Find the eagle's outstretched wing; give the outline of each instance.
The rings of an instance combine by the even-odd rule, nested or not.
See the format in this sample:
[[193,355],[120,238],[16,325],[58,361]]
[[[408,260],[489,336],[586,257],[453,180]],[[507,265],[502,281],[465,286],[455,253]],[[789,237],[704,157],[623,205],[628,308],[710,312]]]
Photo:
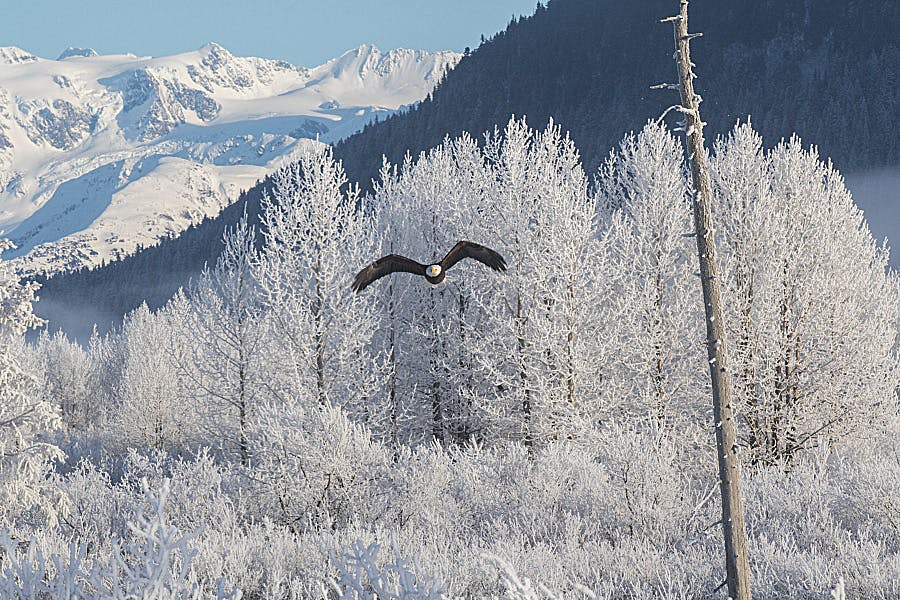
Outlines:
[[473,242],[465,241],[459,241],[448,253],[441,262],[440,265],[445,272],[458,262],[466,258],[471,258],[480,262],[497,271],[504,271],[507,267],[505,259],[499,253],[482,245]]
[[356,276],[352,284],[352,289],[356,292],[360,292],[370,284],[378,279],[394,272],[406,272],[424,276],[425,272],[426,266],[406,257],[395,254],[389,254],[377,260],[361,270]]

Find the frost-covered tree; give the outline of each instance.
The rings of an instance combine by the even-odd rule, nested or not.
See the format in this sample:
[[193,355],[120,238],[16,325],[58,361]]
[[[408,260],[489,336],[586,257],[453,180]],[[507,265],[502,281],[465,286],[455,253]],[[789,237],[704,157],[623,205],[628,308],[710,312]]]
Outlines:
[[351,407],[353,411],[363,411],[369,397],[377,386],[378,372],[366,346],[374,329],[371,304],[366,298],[352,294],[349,286],[355,271],[371,259],[371,232],[354,188],[343,191],[347,181],[341,165],[334,160],[330,148],[322,147],[302,156],[299,161],[275,172],[272,189],[263,199],[262,233],[265,244],[255,275],[275,328],[274,339],[281,349],[289,394],[297,395],[311,389],[318,404]]
[[722,209],[716,211],[727,269],[725,291],[736,346],[734,372],[737,396],[746,422],[744,438],[756,462],[791,462],[798,452],[823,440],[834,440],[865,427],[876,418],[876,407],[894,394],[898,383],[896,308],[899,301],[895,284],[887,273],[887,252],[875,244],[840,175],[813,150],[805,150],[797,137],[766,152],[758,135],[745,123],[716,144],[712,167],[714,191]]
[[[392,409],[412,437],[426,434],[440,443],[467,440],[482,429],[478,408],[474,402],[476,384],[471,375],[471,354],[466,340],[478,320],[471,297],[484,287],[483,271],[465,263],[458,264],[443,285],[433,287],[412,276],[396,275],[370,292],[379,300],[386,315],[384,338],[391,371],[388,386]],[[373,202],[380,227],[382,253],[399,253],[423,262],[440,260],[461,238],[491,244],[494,240],[485,237],[478,210],[484,205],[488,176],[480,150],[472,137],[462,136],[420,156],[415,163],[409,156],[398,170],[386,165]]]
[[611,265],[607,275],[614,279],[615,292],[611,294],[609,307],[615,315],[607,333],[616,349],[608,374],[619,411],[629,414],[652,414],[659,424],[669,423],[676,417],[696,416],[704,369],[701,342],[702,315],[696,299],[691,233],[693,227],[688,199],[688,181],[683,166],[681,146],[662,124],[649,123],[639,134],[628,134],[601,169],[597,180],[601,210],[609,212],[607,235]]
[[245,216],[234,230],[227,232],[224,239],[224,248],[214,268],[205,270],[191,290],[185,325],[184,338],[190,350],[179,366],[194,387],[205,438],[211,444],[239,457],[241,463],[246,466],[249,460],[249,429],[254,411],[267,386],[266,347],[267,341],[267,323],[264,316],[252,270],[256,254],[254,246],[255,232],[247,224]]
[[538,440],[572,435],[573,431],[601,418],[600,390],[607,351],[602,338],[608,313],[603,310],[605,259],[596,229],[593,199],[588,195],[586,179],[575,146],[552,122],[543,132],[534,133],[523,120],[511,120],[504,131],[489,138],[484,151],[493,181],[481,218],[488,238],[499,241],[499,249],[511,266],[502,279],[494,278],[497,294],[484,294],[479,302],[487,318],[478,326],[482,337],[474,341],[480,349],[475,373],[496,385],[497,408],[512,428],[496,434],[520,438],[527,446]]
[[188,401],[184,378],[177,367],[183,363],[189,350],[181,334],[185,325],[186,301],[183,295],[178,295],[163,309],[153,314],[145,304],[126,316],[121,335],[121,373],[116,392],[115,426],[112,437],[116,445],[171,451],[184,450],[196,440],[197,419],[194,404]]
[[64,423],[70,436],[97,422],[103,406],[95,396],[96,384],[91,356],[76,343],[69,341],[63,332],[59,331],[52,335],[45,331],[40,336],[35,347],[35,365],[38,375],[38,395],[58,408]]
[[[49,502],[43,502],[44,478],[51,461],[63,459],[60,450],[45,440],[45,434],[61,427],[59,412],[48,400],[32,395],[34,378],[20,366],[19,358],[23,353],[23,336],[27,329],[40,325],[40,320],[31,311],[38,285],[32,282],[22,283],[19,276],[6,261],[0,261],[0,524],[8,526],[16,515],[29,510],[51,510]],[[0,240],[0,251],[14,247],[8,240]]]
[[[393,320],[390,329],[401,394],[417,399],[421,417],[427,406],[431,437],[442,443],[479,439],[532,439],[571,435],[575,426],[595,419],[601,378],[597,365],[603,363],[604,346],[597,341],[604,317],[597,285],[605,269],[595,222],[594,205],[573,144],[554,124],[536,135],[522,120],[512,120],[504,131],[493,134],[483,150],[469,137],[448,141],[413,162],[410,156],[398,171],[385,171],[374,202],[383,226],[385,252],[400,251],[422,261],[439,260],[458,239],[471,239],[498,249],[508,260],[511,270],[499,276],[474,264],[460,263],[444,284],[435,288],[401,275],[384,286]],[[398,344],[415,350],[397,356]]]

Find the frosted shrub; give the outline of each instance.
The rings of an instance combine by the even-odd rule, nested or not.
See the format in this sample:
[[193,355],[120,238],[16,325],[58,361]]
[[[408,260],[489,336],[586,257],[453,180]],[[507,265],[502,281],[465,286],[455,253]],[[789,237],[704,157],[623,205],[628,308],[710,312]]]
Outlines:
[[[496,569],[485,570],[483,554],[499,557],[516,573],[520,583],[531,580],[531,591],[545,597],[577,595],[582,583],[600,596],[634,585],[646,595],[656,595],[663,589],[681,590],[682,597],[706,593],[703,581],[708,567],[693,548],[681,549],[676,545],[707,521],[692,515],[697,495],[692,491],[690,470],[667,453],[672,449],[660,441],[658,449],[634,430],[610,429],[602,445],[586,447],[569,443],[553,444],[532,456],[514,447],[454,457],[451,489],[464,519],[447,534],[465,539],[474,554],[461,550],[471,565],[465,572],[454,567],[451,591],[473,596],[499,596],[504,588],[497,581]],[[507,594],[518,589],[507,580]]]
[[896,525],[900,510],[896,499],[900,496],[900,463],[898,459],[897,428],[892,435],[885,435],[882,443],[872,448],[861,445],[847,445],[835,450],[820,450],[786,474],[778,467],[761,470],[748,479],[745,491],[748,529],[753,569],[759,574],[758,591],[764,595],[789,597],[800,589],[813,589],[824,595],[839,578],[843,578],[848,597],[893,598],[900,594],[900,580],[896,575],[900,570],[900,531]]
[[[526,577],[520,577],[514,568],[502,558],[490,555],[485,558],[498,569],[501,579],[506,590],[503,596],[503,600],[561,600],[564,596],[555,593],[540,583],[534,584]],[[584,586],[575,584],[576,589],[589,599],[597,598],[596,594]]]
[[92,562],[88,558],[88,542],[72,541],[66,553],[45,556],[36,538],[22,548],[8,537],[0,537],[0,547],[3,551],[2,570],[0,574],[0,597],[13,599],[49,598],[53,600],[89,599],[120,600],[140,598],[172,598],[180,600],[198,600],[208,598],[238,600],[242,594],[235,589],[228,589],[223,580],[216,581],[214,589],[207,593],[196,583],[191,570],[191,561],[197,553],[189,545],[195,534],[182,535],[178,529],[168,523],[165,512],[169,491],[168,485],[164,484],[158,495],[146,490],[147,510],[139,508],[130,524],[131,539],[127,541],[114,541],[110,557]]
[[[414,528],[425,535],[438,536],[453,532],[459,524],[458,519],[461,509],[458,495],[451,491],[460,473],[455,471],[446,452],[434,443],[420,447],[413,451],[406,450],[402,452],[388,477],[387,485],[392,497],[388,507],[387,520],[403,527]],[[468,463],[460,461],[459,467],[468,467]]]
[[[168,564],[177,583],[186,556],[191,561],[184,588],[215,592],[219,581],[227,581],[251,598],[320,598],[336,571],[347,597],[372,597],[371,577],[402,592],[398,563],[431,591],[439,579],[452,597],[582,597],[584,587],[600,598],[691,598],[711,595],[722,579],[721,544],[716,503],[706,497],[714,480],[702,461],[680,449],[674,439],[625,427],[608,427],[587,444],[557,443],[530,454],[518,444],[487,449],[474,446],[446,451],[434,445],[399,452],[393,464],[387,449],[371,442],[363,428],[332,417],[297,417],[292,432],[278,451],[288,450],[287,486],[280,488],[289,510],[306,518],[283,521],[278,499],[262,464],[249,481],[239,468],[215,463],[207,453],[192,459],[134,455],[127,460],[126,476],[112,483],[102,472],[84,466],[69,474],[63,486],[79,545],[69,546],[50,530],[30,547],[16,546],[17,566],[5,580],[63,586],[66,581],[93,581],[92,569],[110,570],[109,556],[121,556],[120,589],[134,576],[146,582],[148,571],[136,568],[150,555],[158,566]],[[778,468],[757,471],[747,482],[748,529],[753,557],[754,584],[759,598],[824,598],[843,575],[848,597],[891,598],[896,596],[897,541],[885,511],[891,510],[896,458],[888,446],[874,458],[862,448],[803,462],[787,475]],[[149,487],[169,486],[162,517],[145,495],[139,478],[147,476]],[[416,559],[414,567],[373,551],[373,544]],[[139,536],[115,511],[127,513],[142,509],[145,520],[127,519],[148,536]],[[148,540],[162,540],[168,555],[147,554]],[[331,472],[335,496],[322,495]],[[512,570],[484,557],[497,556]],[[328,510],[314,513],[321,498]],[[370,596],[353,596],[360,588]]]
[[[648,540],[650,544],[662,548],[671,547],[697,526],[695,509],[703,497],[697,490],[688,457],[672,435],[658,431],[644,431],[613,425],[596,436],[596,462],[603,466],[610,487],[596,500],[600,505],[600,518],[611,538],[625,536]],[[711,451],[707,461],[712,465],[713,457]]]
[[374,509],[370,499],[375,492],[373,483],[376,475],[387,463],[387,455],[384,448],[373,441],[365,428],[350,421],[341,409],[311,403],[305,407],[298,402],[292,405],[262,408],[254,432],[257,442],[255,473],[258,491],[265,503],[264,512],[294,531],[344,526],[360,517],[366,520]]
[[414,574],[411,568],[412,561],[403,557],[398,549],[394,548],[394,561],[378,566],[380,547],[377,543],[366,545],[357,539],[338,554],[331,555],[333,562],[338,571],[338,579],[332,584],[339,597],[351,600],[435,600],[444,597],[443,590],[440,584],[431,580],[426,576]]

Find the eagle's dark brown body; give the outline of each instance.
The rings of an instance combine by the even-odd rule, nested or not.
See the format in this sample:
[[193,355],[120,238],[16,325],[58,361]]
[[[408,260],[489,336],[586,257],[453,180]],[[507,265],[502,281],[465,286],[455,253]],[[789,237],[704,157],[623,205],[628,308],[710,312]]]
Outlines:
[[466,241],[459,241],[440,262],[426,265],[400,255],[392,254],[382,257],[361,270],[356,276],[352,285],[354,291],[359,292],[378,279],[395,272],[405,272],[422,276],[430,283],[434,285],[442,283],[445,279],[447,270],[461,260],[468,258],[472,258],[497,271],[504,271],[507,267],[505,260],[499,253],[477,243]]

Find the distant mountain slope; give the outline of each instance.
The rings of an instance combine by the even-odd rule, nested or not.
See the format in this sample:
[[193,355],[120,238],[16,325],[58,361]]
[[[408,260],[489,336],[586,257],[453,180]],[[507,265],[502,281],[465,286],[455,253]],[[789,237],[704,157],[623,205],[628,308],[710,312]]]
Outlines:
[[213,216],[282,162],[295,159],[317,138],[330,144],[355,132],[370,120],[422,99],[460,57],[452,52],[431,53],[401,49],[383,53],[373,46],[362,46],[315,68],[297,67],[283,61],[235,56],[217,44],[208,44],[196,51],[167,57],[99,56],[91,49],[69,48],[56,61],[39,58],[17,48],[0,48],[0,228],[20,247],[6,258],[20,257],[23,269],[49,272],[85,265],[92,266],[177,233],[206,216]]
[[[371,125],[334,147],[351,177],[365,186],[377,173],[383,154],[398,163],[407,150],[417,153],[438,144],[446,136],[468,131],[476,136],[506,122],[511,114],[524,115],[537,127],[552,117],[570,131],[592,171],[627,131],[638,128],[678,100],[673,92],[649,91],[649,85],[674,80],[671,27],[657,22],[675,11],[674,0],[619,2],[612,0],[554,0],[530,17],[520,19],[464,57],[430,96],[410,110]],[[770,143],[798,131],[806,143],[819,143],[823,154],[834,158],[839,169],[856,171],[869,166],[900,164],[900,50],[896,34],[900,29],[900,1],[874,0],[834,3],[821,0],[722,0],[691,3],[693,30],[706,33],[693,44],[709,139],[749,114]],[[52,278],[42,293],[45,302],[70,305],[76,298],[114,318],[138,305],[144,297],[158,304],[187,280],[184,272],[167,273],[170,265],[192,262],[196,270],[218,254],[217,236],[240,215],[240,210],[230,210],[198,227],[195,235],[173,239],[111,267]],[[259,185],[245,195],[250,207],[258,206]],[[154,282],[144,291],[140,281]]]

